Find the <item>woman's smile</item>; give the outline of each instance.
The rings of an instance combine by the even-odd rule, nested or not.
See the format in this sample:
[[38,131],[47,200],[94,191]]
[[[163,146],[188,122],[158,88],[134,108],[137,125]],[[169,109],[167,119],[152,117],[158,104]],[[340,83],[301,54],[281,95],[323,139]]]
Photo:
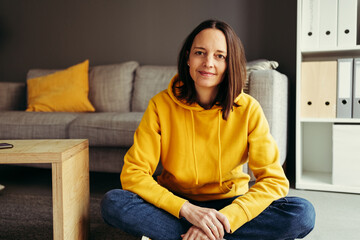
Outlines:
[[205,71],[198,71],[202,76],[207,77],[211,77],[217,74],[211,72]]

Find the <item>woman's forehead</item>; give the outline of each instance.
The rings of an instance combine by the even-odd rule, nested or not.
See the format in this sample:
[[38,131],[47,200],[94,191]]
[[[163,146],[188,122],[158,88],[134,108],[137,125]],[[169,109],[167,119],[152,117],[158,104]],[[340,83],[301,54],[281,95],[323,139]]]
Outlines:
[[217,29],[216,29],[208,28],[210,29],[205,29],[198,33],[194,39],[192,46],[192,49],[197,48],[201,48],[207,50],[212,50],[226,53],[227,49],[226,38],[223,32]]

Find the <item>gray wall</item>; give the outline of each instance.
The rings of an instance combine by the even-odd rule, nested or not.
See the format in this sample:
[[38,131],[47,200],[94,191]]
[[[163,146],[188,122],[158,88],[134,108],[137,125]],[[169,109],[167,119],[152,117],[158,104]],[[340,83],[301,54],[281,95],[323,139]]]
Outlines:
[[86,59],[90,59],[90,65],[117,63],[130,60],[135,60],[143,64],[175,65],[178,51],[184,39],[194,27],[202,21],[209,18],[216,18],[228,22],[235,30],[243,42],[248,60],[263,58],[279,61],[280,66],[278,70],[289,77],[291,98],[290,107],[290,136],[288,165],[293,173],[294,159],[295,93],[296,29],[296,0],[183,0],[179,1],[171,0],[0,0],[0,81],[25,82],[26,72],[31,68],[63,68],[77,63]]

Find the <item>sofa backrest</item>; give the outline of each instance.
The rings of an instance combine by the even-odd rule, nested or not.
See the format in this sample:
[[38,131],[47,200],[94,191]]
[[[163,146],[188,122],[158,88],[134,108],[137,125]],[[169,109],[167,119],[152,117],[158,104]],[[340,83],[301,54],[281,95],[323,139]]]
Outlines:
[[167,88],[170,81],[175,75],[177,72],[177,66],[157,66],[145,65],[137,68],[135,75],[134,86],[131,109],[134,112],[144,112],[148,105],[149,100],[158,93],[163,90]]
[[[149,100],[159,92],[167,88],[170,81],[177,72],[177,66],[155,66],[149,65],[139,66],[139,63],[132,61],[117,64],[89,67],[89,99],[95,108],[96,112],[127,112],[131,111],[136,112],[143,112],[146,110]],[[30,69],[27,75],[27,79],[35,78],[54,73],[60,70],[38,69]]]
[[[155,66],[149,65],[139,66],[139,63],[134,61],[123,62],[123,63],[90,67],[89,72],[89,99],[95,108],[97,112],[142,112],[146,110],[149,100],[159,92],[167,88],[170,81],[177,72],[177,66]],[[26,110],[26,83],[3,83],[0,87],[0,110]],[[278,66],[277,62],[265,60],[257,60],[247,63],[247,71],[248,75],[253,71],[259,70],[274,69]],[[27,75],[27,79],[35,78],[53,73],[60,70],[38,69],[30,69]],[[244,91],[247,92],[248,81],[245,81]]]
[[25,110],[26,106],[26,84],[22,82],[20,83],[0,82],[0,111],[21,110]]

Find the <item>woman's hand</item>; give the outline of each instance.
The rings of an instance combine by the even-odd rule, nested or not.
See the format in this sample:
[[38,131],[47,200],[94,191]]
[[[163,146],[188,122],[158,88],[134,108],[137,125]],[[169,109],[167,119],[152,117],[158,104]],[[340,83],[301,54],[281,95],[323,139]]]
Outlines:
[[[186,218],[190,223],[199,228],[208,238],[208,239],[213,240],[222,239],[224,235],[224,230],[230,234],[230,225],[228,219],[222,214],[214,209],[198,207],[188,202],[186,202],[180,210],[180,216]],[[188,232],[183,236],[188,236],[189,231],[195,231],[195,228],[190,228]]]
[[207,240],[209,239],[207,235],[199,228],[195,226],[192,226],[187,232],[186,234],[181,235],[181,236],[183,240]]

